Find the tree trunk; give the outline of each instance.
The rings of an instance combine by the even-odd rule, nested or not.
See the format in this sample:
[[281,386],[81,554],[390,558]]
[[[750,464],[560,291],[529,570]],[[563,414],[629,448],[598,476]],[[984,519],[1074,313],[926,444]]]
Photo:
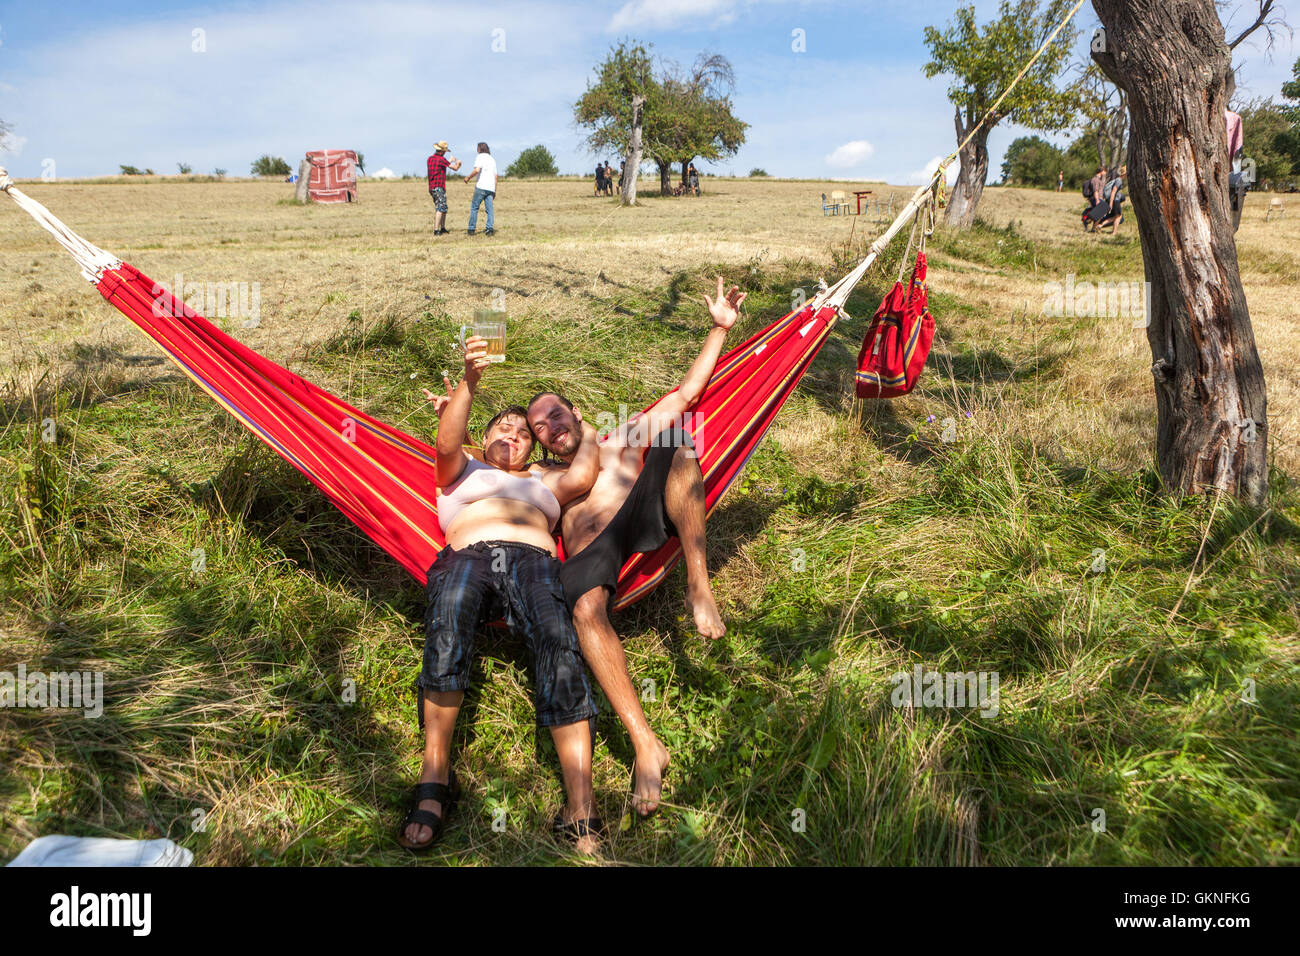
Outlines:
[[1128,118],[1128,104],[1123,90],[1120,89],[1120,102],[1115,110],[1108,119],[1109,149],[1110,147],[1108,169],[1115,169],[1122,159],[1127,146]]
[[1265,383],[1240,279],[1229,204],[1224,82],[1231,56],[1213,0],[1092,0],[1107,34],[1106,50],[1092,55],[1104,72],[1127,93],[1131,117],[1128,154],[1129,184],[1150,290],[1147,334],[1152,353],[1158,414],[1157,455],[1163,482],[1171,493],[1229,492],[1258,507],[1267,499],[1267,427]]
[[688,171],[690,163],[693,162],[694,156],[681,160],[680,164],[681,168],[681,184],[684,186],[688,185]]
[[[945,220],[947,225],[962,228],[972,225],[988,174],[989,158],[987,147],[988,126],[984,126],[959,153],[960,168],[957,180],[948,198]],[[956,110],[955,123],[959,144],[963,141],[970,132],[969,127],[963,125],[960,108]]]
[[670,182],[671,163],[662,161],[656,159],[655,161],[659,171],[660,181],[661,196],[670,196],[672,192]]
[[309,201],[309,191],[308,191],[311,167],[310,159],[304,158],[300,163],[298,171],[298,181],[296,185],[295,199],[300,202],[305,202]]
[[642,116],[645,97],[637,93],[632,100],[632,130],[625,161],[621,199],[621,203],[628,206],[635,205],[637,188],[637,177],[642,157]]

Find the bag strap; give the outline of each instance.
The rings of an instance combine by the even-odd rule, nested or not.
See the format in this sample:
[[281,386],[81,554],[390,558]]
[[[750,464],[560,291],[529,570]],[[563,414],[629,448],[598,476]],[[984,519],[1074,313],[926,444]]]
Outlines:
[[896,282],[901,285],[903,277],[912,254],[923,212],[919,210],[914,220],[908,243],[904,254],[900,261]]

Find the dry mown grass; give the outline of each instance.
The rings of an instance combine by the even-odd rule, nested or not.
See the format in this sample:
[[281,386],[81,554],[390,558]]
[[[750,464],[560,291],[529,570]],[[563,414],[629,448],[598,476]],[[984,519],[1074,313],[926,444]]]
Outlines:
[[[982,215],[1009,233],[935,236],[930,281],[940,336],[920,389],[898,402],[857,402],[848,372],[881,279],[873,276],[710,525],[710,560],[732,634],[706,647],[680,624],[680,576],[617,620],[635,678],[653,677],[665,693],[651,717],[675,753],[667,806],[654,823],[611,837],[608,856],[635,862],[1240,862],[1250,853],[1293,862],[1294,782],[1278,771],[1294,752],[1294,525],[1280,513],[1251,535],[1253,518],[1149,502],[1140,470],[1151,462],[1154,409],[1143,334],[1126,319],[1042,318],[1044,281],[1141,279],[1141,259],[1131,224],[1118,239],[1082,235],[1074,196],[1000,188],[987,192]],[[119,693],[105,723],[0,712],[0,853],[10,854],[49,825],[93,833],[183,835],[207,863],[405,861],[388,838],[402,790],[419,762],[408,687],[421,638],[403,574],[367,547],[294,472],[257,447],[85,284],[62,251],[16,209],[2,207],[0,396],[18,420],[0,436],[14,513],[0,513],[6,573],[0,644],[18,659],[103,666]],[[703,198],[657,199],[625,211],[576,182],[502,183],[497,237],[431,236],[432,206],[421,183],[365,183],[356,207],[297,207],[283,183],[25,185],[77,231],[161,281],[260,283],[261,325],[225,324],[243,342],[419,435],[433,428],[418,391],[453,361],[447,331],[504,289],[516,342],[482,404],[557,384],[588,404],[647,401],[677,380],[698,341],[703,265],[756,289],[747,323],[784,309],[787,282],[811,282],[847,238],[876,232],[869,220],[822,217],[818,194],[844,184],[708,180]],[[523,667],[505,640],[484,647],[493,663],[464,722],[463,773],[474,802],[439,853],[468,862],[540,862],[554,858],[539,837],[559,791],[541,769]],[[1275,463],[1294,474],[1299,332],[1291,304],[1300,292],[1300,216],[1268,225],[1254,196],[1238,239],[1249,304],[1269,380]],[[888,675],[915,662],[1004,672],[1005,723],[888,707]],[[162,376],[174,383],[99,407],[76,400],[61,445],[45,446],[35,434],[53,381],[74,382],[92,400]],[[607,713],[595,780],[607,817],[625,810],[629,754]],[[1218,564],[1191,588],[1181,617],[1171,614],[1205,531]],[[1117,839],[1091,833],[1085,811],[1110,805]],[[942,446],[930,413],[959,417],[962,442]],[[1244,673],[1260,681],[1260,708],[1237,707],[1235,689]],[[389,318],[400,332],[373,350],[357,333]],[[1086,573],[1092,548],[1106,546],[1118,571],[1103,577]],[[507,805],[523,826],[495,834],[488,810]],[[452,183],[452,227],[462,227],[470,189]],[[810,807],[807,839],[789,832],[790,806]],[[364,689],[354,709],[335,702],[344,675]],[[207,579],[189,574],[190,549],[210,550]],[[208,837],[187,832],[193,806],[213,817]],[[1249,828],[1232,815],[1253,800]]]
[[[831,244],[879,230],[867,217],[824,217],[817,196],[844,184],[708,180],[703,198],[648,199],[634,211],[591,196],[583,182],[503,182],[498,203],[498,235],[469,237],[462,232],[470,188],[452,182],[450,236],[431,237],[431,202],[421,183],[363,183],[360,204],[334,207],[284,205],[290,186],[266,183],[114,185],[23,185],[79,232],[169,286],[178,273],[188,282],[255,282],[261,285],[261,326],[236,332],[243,341],[280,362],[291,362],[344,326],[350,313],[411,319],[428,310],[462,318],[490,304],[493,289],[504,289],[508,312],[544,322],[591,322],[594,300],[659,287],[701,263],[728,265],[743,283],[743,268],[822,263]],[[1082,235],[1076,225],[1077,197],[1032,190],[990,189],[981,214],[996,226],[1015,221],[1019,234],[1063,250],[1051,267],[1014,269],[954,260],[937,262],[930,285],[972,307],[969,315],[938,312],[941,339],[1003,354],[1032,352],[1035,340],[1051,338],[1053,320],[1041,316],[1044,284],[1074,271],[1080,280],[1140,281],[1140,255],[1134,250],[1127,265],[1102,275],[1087,271],[1096,244],[1136,242],[1131,221],[1117,240]],[[169,365],[152,365],[153,351],[134,329],[91,294],[61,250],[17,210],[5,209],[9,224],[1,249],[8,267],[0,277],[0,324],[9,347],[0,351],[0,382],[20,383],[35,370],[115,362],[134,380],[172,372]],[[1094,342],[1079,342],[1060,372],[1057,393],[1017,424],[1031,438],[1077,453],[1095,453],[1108,467],[1131,468],[1148,462],[1154,410],[1144,333],[1121,319],[1099,319]],[[1252,195],[1237,241],[1252,320],[1268,379],[1271,431],[1277,464],[1293,472],[1300,460],[1294,437],[1300,420],[1300,330],[1294,304],[1300,292],[1300,208],[1284,221],[1262,222],[1266,199]]]

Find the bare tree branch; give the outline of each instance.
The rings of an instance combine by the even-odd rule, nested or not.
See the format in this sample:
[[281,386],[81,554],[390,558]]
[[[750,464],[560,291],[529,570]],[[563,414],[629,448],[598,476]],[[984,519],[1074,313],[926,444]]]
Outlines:
[[1227,45],[1233,50],[1253,33],[1263,27],[1267,38],[1266,50],[1271,51],[1275,44],[1275,31],[1285,29],[1289,36],[1294,34],[1284,18],[1284,11],[1279,11],[1276,15],[1272,15],[1276,0],[1258,0],[1258,9],[1256,19],[1232,41]]

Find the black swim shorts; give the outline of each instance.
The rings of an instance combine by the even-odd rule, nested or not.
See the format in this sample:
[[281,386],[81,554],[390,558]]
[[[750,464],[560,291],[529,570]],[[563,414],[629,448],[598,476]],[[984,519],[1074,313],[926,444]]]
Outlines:
[[560,581],[563,587],[565,600],[571,612],[581,596],[597,587],[604,587],[611,595],[616,589],[619,570],[632,554],[653,551],[678,534],[666,510],[665,486],[675,453],[681,447],[694,448],[690,434],[675,424],[663,430],[653,439],[644,459],[642,470],[624,502],[609,523],[591,543],[575,555],[568,557],[560,568]]

